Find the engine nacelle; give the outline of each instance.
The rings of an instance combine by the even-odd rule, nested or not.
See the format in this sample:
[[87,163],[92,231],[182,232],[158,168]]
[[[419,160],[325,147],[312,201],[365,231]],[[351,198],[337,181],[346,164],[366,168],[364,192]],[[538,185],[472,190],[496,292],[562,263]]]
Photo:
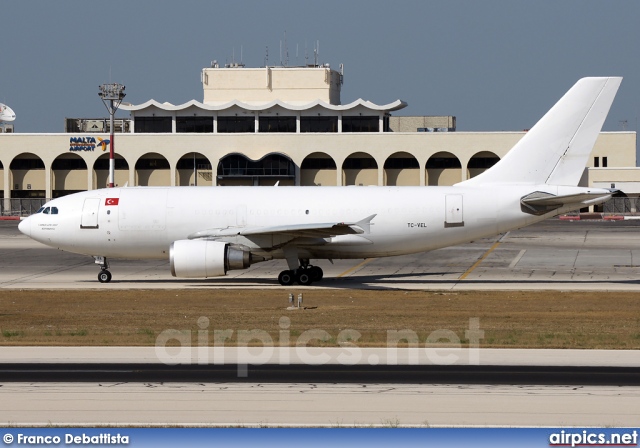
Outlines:
[[226,242],[202,240],[179,240],[172,243],[170,247],[170,264],[171,272],[174,277],[197,278],[203,278],[221,276],[225,275],[228,270],[245,269],[251,265],[252,259],[250,251],[241,247],[235,247]]

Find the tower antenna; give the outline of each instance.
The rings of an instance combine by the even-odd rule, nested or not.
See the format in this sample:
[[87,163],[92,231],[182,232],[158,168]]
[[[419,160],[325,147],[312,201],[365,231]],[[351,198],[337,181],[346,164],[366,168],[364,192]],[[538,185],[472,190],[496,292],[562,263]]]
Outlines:
[[288,66],[289,64],[289,60],[288,47],[287,43],[286,30],[284,32],[284,38],[285,56],[285,66]]
[[318,66],[318,62],[319,44],[319,40],[318,42],[317,40],[316,45],[314,48],[314,66],[316,67]]

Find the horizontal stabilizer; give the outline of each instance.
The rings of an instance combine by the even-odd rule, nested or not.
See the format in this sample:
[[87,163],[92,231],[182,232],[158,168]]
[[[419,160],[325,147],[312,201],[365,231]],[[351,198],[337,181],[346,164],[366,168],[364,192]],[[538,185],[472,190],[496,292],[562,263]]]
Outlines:
[[521,203],[525,212],[537,215],[541,215],[559,208],[573,206],[577,209],[591,205],[601,203],[611,198],[613,191],[599,190],[601,191],[587,191],[583,193],[579,193],[563,195],[554,195],[542,192],[535,192],[521,198]]

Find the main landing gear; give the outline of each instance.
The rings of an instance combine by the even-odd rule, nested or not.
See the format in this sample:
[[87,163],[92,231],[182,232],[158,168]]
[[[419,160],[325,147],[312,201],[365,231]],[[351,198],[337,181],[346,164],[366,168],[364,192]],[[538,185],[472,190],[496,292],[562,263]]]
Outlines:
[[279,283],[284,286],[288,286],[296,282],[301,285],[309,285],[315,282],[322,280],[323,276],[323,271],[320,267],[309,265],[309,260],[300,260],[300,267],[294,270],[286,270],[281,272],[278,277]]
[[100,265],[101,269],[100,273],[98,275],[98,281],[101,283],[107,283],[111,281],[112,275],[108,269],[109,265],[107,261],[106,257],[98,256],[94,256],[95,263]]

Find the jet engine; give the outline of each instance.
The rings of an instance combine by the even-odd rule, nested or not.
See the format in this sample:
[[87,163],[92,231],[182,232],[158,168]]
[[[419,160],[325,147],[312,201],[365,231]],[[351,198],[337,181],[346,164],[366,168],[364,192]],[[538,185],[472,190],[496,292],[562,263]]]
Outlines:
[[221,276],[225,275],[227,271],[237,269],[246,269],[254,262],[263,260],[254,260],[249,249],[244,246],[235,246],[225,242],[204,240],[179,240],[172,243],[170,247],[170,264],[171,272],[174,277],[197,278],[203,278]]

